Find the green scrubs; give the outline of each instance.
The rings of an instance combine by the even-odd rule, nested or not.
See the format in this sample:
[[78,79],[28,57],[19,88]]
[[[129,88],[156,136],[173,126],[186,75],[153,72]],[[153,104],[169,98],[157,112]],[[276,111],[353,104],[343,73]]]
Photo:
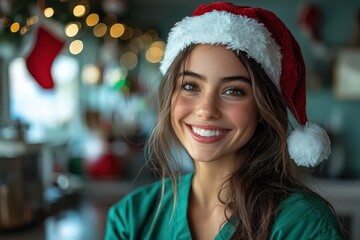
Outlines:
[[[177,203],[175,210],[173,210],[173,193],[170,179],[165,180],[165,188],[163,200],[159,211],[158,210],[159,197],[161,192],[162,186],[160,181],[153,184],[141,187],[126,196],[119,202],[110,208],[108,215],[105,237],[106,240],[124,239],[148,239],[152,240],[161,239],[182,239],[187,240],[191,239],[191,233],[188,225],[187,214],[189,194],[192,180],[192,174],[188,174],[183,177],[179,187]],[[330,209],[321,199],[314,197],[307,197],[299,194],[290,197],[281,203],[279,214],[274,223],[270,239],[284,239],[297,240],[308,239],[329,240],[342,239],[338,229],[336,218]],[[214,239],[229,239],[235,231],[230,223],[226,223],[218,234]]]

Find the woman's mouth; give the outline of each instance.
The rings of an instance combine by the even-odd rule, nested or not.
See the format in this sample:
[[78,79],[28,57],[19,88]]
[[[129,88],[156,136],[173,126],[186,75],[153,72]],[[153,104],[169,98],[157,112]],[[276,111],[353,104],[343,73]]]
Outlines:
[[205,129],[204,127],[188,125],[192,138],[196,141],[200,143],[209,144],[214,143],[222,139],[226,134],[230,130],[221,128],[214,126],[205,126]]
[[211,130],[199,128],[192,126],[191,128],[193,132],[200,136],[205,137],[212,137],[219,136],[225,134],[226,131],[222,130]]

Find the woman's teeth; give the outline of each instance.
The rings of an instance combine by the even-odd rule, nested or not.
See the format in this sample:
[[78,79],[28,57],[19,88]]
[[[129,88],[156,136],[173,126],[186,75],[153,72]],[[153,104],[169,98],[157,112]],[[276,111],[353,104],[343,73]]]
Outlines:
[[209,130],[193,127],[192,128],[193,132],[194,132],[199,135],[205,137],[210,137],[219,136],[225,133],[225,131],[219,130]]

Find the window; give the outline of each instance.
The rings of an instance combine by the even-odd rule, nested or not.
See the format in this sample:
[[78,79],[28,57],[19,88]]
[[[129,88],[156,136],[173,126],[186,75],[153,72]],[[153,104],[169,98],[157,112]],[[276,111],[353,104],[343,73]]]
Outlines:
[[78,83],[77,78],[79,74],[79,63],[72,57],[62,55],[54,60],[52,67],[52,76],[55,83],[54,89],[48,90],[41,88],[29,73],[26,66],[25,59],[21,58],[16,58],[10,63],[9,68],[10,109],[10,115],[13,120],[17,119],[24,123],[30,125],[26,136],[29,142],[37,142],[46,140],[52,137],[50,132],[58,134],[64,133],[64,129],[77,112],[78,92]]

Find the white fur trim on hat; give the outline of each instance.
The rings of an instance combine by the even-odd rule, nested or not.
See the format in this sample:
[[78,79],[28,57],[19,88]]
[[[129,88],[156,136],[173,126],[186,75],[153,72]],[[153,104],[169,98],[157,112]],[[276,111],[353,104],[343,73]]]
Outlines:
[[191,44],[222,44],[235,51],[239,52],[239,50],[246,52],[249,56],[259,63],[281,93],[280,81],[281,69],[281,63],[282,57],[280,48],[264,25],[253,19],[243,16],[234,14],[224,11],[212,11],[199,16],[186,17],[175,25],[170,31],[164,57],[161,63],[160,70],[164,75],[178,54]]
[[307,122],[304,126],[300,126],[291,132],[288,138],[288,148],[290,156],[295,162],[298,166],[312,167],[316,166],[325,159],[327,159],[331,151],[330,146],[330,140],[325,130],[316,124]]

